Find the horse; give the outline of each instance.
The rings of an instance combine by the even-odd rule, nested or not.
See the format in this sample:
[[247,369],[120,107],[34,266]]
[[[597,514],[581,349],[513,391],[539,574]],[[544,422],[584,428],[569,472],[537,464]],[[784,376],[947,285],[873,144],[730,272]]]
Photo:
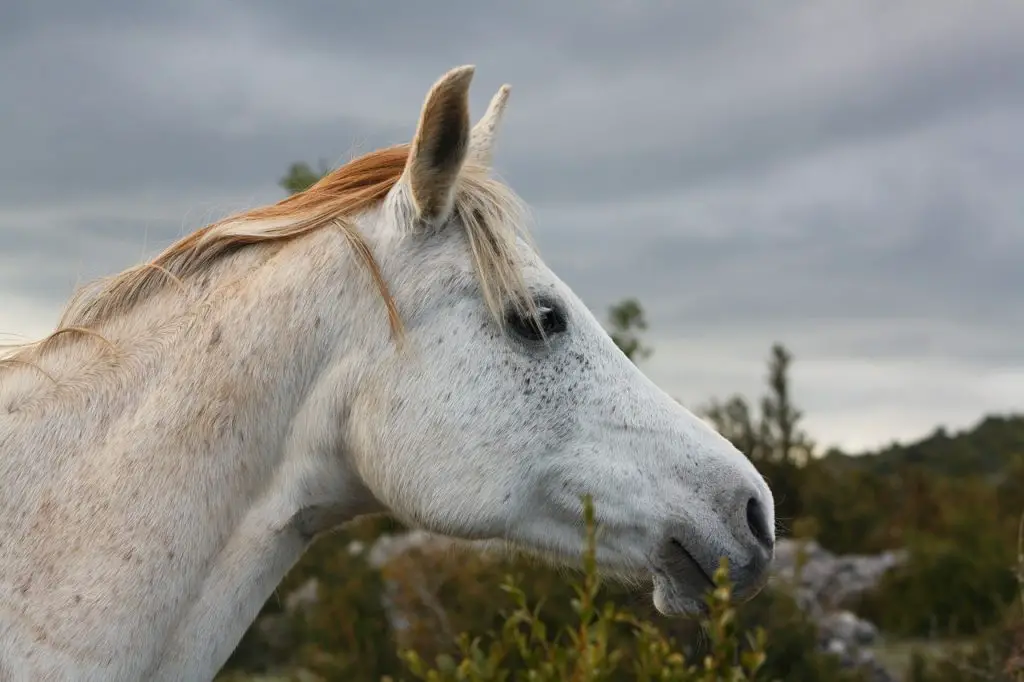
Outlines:
[[470,542],[503,542],[562,566],[576,565],[585,540],[584,499],[592,498],[599,527],[596,562],[605,573],[646,581],[656,610],[675,617],[698,614],[720,559],[725,556],[738,595],[761,589],[774,553],[774,500],[769,486],[748,459],[714,429],[656,386],[625,356],[577,295],[546,266],[533,242],[525,203],[493,173],[493,150],[511,88],[502,85],[475,126],[470,121],[469,87],[476,68],[466,65],[445,73],[428,91],[411,142],[367,153],[328,173],[309,189],[269,205],[236,213],[180,238],[151,260],[80,288],[67,304],[52,335],[9,348],[0,360],[0,676],[3,680],[152,681],[210,679],[220,669],[277,585],[317,537],[359,516],[388,513],[408,526]]

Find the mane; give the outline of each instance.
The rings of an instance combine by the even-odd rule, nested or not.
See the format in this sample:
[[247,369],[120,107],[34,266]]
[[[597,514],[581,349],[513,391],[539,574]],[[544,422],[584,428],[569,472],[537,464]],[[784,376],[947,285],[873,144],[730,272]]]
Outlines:
[[[326,174],[315,184],[276,203],[238,213],[208,225],[176,241],[150,261],[82,287],[70,300],[53,333],[39,341],[9,346],[0,363],[23,363],[22,352],[43,348],[64,337],[78,335],[100,336],[97,329],[102,323],[132,310],[150,297],[172,285],[187,288],[189,279],[208,271],[224,257],[250,245],[287,241],[324,228],[340,228],[370,273],[385,304],[393,336],[401,337],[402,325],[398,310],[368,244],[355,228],[354,217],[380,205],[402,176],[410,148],[407,143],[367,153]],[[503,324],[503,306],[511,302],[534,313],[523,279],[515,240],[529,238],[524,226],[525,209],[513,192],[485,169],[467,163],[458,177],[454,213],[466,231],[475,269],[487,307],[499,324]]]

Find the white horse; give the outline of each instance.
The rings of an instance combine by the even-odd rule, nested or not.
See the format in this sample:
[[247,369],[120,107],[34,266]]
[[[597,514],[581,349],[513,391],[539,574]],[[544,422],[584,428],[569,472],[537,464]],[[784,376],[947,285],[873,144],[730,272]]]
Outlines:
[[563,563],[576,562],[584,540],[581,497],[592,494],[600,524],[598,564],[609,573],[653,580],[653,603],[665,614],[694,614],[721,556],[729,558],[738,592],[748,595],[762,585],[774,551],[774,497],[758,472],[730,443],[654,385],[623,355],[578,297],[547,268],[530,245],[516,196],[490,175],[492,142],[510,91],[503,86],[476,127],[470,127],[468,93],[473,67],[449,71],[429,90],[412,143],[371,153],[337,169],[303,194],[214,223],[176,242],[152,261],[85,288],[71,301],[55,333],[40,342],[14,348],[0,362],[0,680],[207,680],[216,674],[275,587],[316,536],[362,514],[388,512],[409,525],[467,540],[504,541]]

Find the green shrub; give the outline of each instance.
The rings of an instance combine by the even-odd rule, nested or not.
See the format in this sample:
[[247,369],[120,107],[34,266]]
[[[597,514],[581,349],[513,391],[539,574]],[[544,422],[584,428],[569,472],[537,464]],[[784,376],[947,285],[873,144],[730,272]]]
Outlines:
[[[765,680],[850,682],[864,678],[840,667],[839,661],[817,649],[817,629],[784,590],[768,589],[744,605],[734,604],[724,567],[716,573],[717,587],[709,597],[709,616],[698,620],[663,618],[652,608],[649,597],[600,580],[595,567],[593,509],[586,504],[588,539],[581,576],[567,581],[565,573],[524,557],[508,562],[470,552],[454,557],[452,553],[415,549],[402,553],[379,570],[370,566],[362,553],[348,551],[352,530],[320,542],[286,580],[285,591],[293,590],[312,576],[321,581],[320,599],[307,610],[295,612],[287,650],[272,658],[258,636],[251,633],[232,661],[235,671],[289,671],[286,676],[266,679],[311,682],[402,680],[430,682],[652,680],[699,682],[711,680]],[[382,602],[385,592],[392,608],[404,615],[399,630],[393,632]],[[279,600],[267,614],[281,613]],[[220,680],[258,679],[224,676]]]
[[[523,680],[533,682],[593,682],[628,679],[672,682],[751,681],[765,660],[763,630],[745,641],[738,631],[725,561],[715,574],[716,588],[708,598],[709,613],[704,622],[711,651],[696,662],[688,662],[672,639],[666,638],[658,628],[609,603],[598,605],[601,581],[596,570],[593,510],[589,500],[585,504],[587,539],[581,580],[574,586],[575,596],[571,605],[576,618],[556,630],[549,629],[535,608],[529,608],[527,596],[509,576],[501,587],[513,598],[515,609],[504,615],[501,628],[485,637],[459,636],[457,656],[440,655],[431,666],[415,651],[406,651],[403,657],[413,677],[424,682],[501,682]],[[614,643],[625,632],[635,641],[631,649]]]
[[945,536],[918,534],[910,538],[908,561],[885,575],[875,590],[858,600],[856,610],[889,633],[917,637],[974,635],[999,624],[1008,604],[1015,598],[1016,582],[1013,570],[1013,546],[1011,534],[1004,529],[973,523],[967,517]]

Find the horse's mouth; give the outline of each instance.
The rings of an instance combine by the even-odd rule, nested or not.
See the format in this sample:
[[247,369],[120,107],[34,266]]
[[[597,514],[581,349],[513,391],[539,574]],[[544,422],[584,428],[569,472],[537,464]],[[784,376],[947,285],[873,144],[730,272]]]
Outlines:
[[697,576],[702,579],[703,583],[702,587],[709,589],[713,589],[715,585],[713,577],[709,574],[705,568],[686,547],[682,542],[675,538],[671,538],[670,544],[677,549],[681,559],[685,562],[687,575]]
[[707,569],[682,542],[675,538],[670,538],[663,548],[659,556],[661,560],[652,565],[654,592],[654,605],[665,616],[691,616],[706,615],[709,609],[705,597],[713,589],[715,584],[712,576]]

